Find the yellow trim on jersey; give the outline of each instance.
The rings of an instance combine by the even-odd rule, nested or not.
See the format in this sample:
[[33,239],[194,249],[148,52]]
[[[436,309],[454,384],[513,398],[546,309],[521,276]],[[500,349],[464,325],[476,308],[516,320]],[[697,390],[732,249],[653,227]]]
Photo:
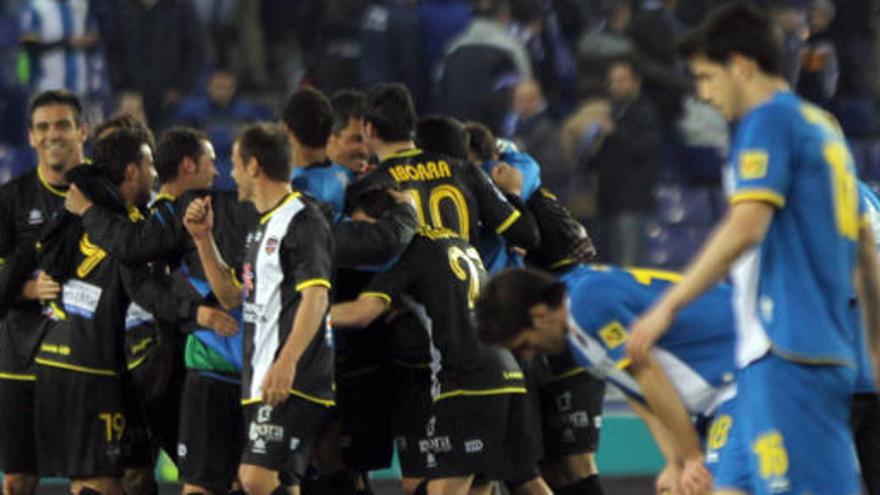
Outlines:
[[520,211],[515,209],[510,215],[507,219],[498,226],[495,231],[497,234],[501,234],[507,230],[514,222],[519,219],[521,215]]
[[242,289],[243,287],[243,283],[237,278],[237,274],[234,268],[230,267],[229,271],[231,275],[231,279],[233,283],[237,288]]
[[296,284],[295,291],[299,292],[309,287],[318,286],[322,286],[331,289],[331,283],[325,279],[317,278],[304,281],[297,285]]
[[405,368],[412,369],[416,369],[425,370],[430,369],[430,363],[409,363],[405,361],[397,359],[392,360],[393,365]]
[[98,369],[81,366],[40,358],[35,358],[35,363],[42,365],[52,367],[88,374],[101,376],[116,377],[117,375],[116,371]]
[[56,188],[50,184],[48,182],[45,178],[40,168],[38,166],[37,171],[38,179],[45,189],[46,189],[52,194],[61,197],[66,197],[66,192]]
[[415,149],[404,150],[396,152],[386,157],[382,160],[383,162],[391,159],[411,157],[423,153],[421,149],[417,148],[413,148]]
[[382,368],[380,367],[384,364],[381,363],[372,365],[356,370],[345,373],[340,373],[341,377],[347,378],[351,378],[364,375],[371,372]]
[[369,292],[364,292],[360,293],[358,297],[366,296],[378,298],[384,300],[389,306],[392,302],[391,296],[385,293],[379,292],[371,292],[367,291]]
[[632,362],[631,358],[627,357],[625,357],[615,363],[615,367],[620,370],[622,370],[628,367],[632,364]]
[[[331,399],[324,399],[293,389],[288,390],[289,394],[317,404],[326,407],[331,407],[336,405],[335,401]],[[250,398],[241,400],[241,405],[245,406],[259,403],[263,403],[262,398]]]
[[127,368],[129,371],[133,370],[144,363],[147,358],[152,354],[150,353],[146,353],[135,360],[127,364]]
[[734,194],[730,199],[730,203],[734,204],[745,201],[761,201],[770,203],[780,208],[784,207],[785,203],[785,197],[775,191],[767,189],[746,189]]
[[586,368],[581,367],[577,367],[560,374],[553,377],[551,381],[559,381],[588,372]]
[[5,265],[6,263],[6,259],[1,257],[0,258],[0,266]]
[[0,372],[0,379],[10,380],[17,381],[36,381],[37,379],[35,375],[24,374],[20,374],[8,373]]
[[172,201],[176,201],[177,198],[173,195],[168,193],[160,193],[155,196],[155,197],[153,201],[154,204],[159,201],[165,199]]
[[435,400],[438,401],[450,398],[465,396],[485,396],[511,394],[526,394],[526,387],[501,387],[499,388],[478,390],[460,389],[450,391],[439,394]]
[[543,196],[549,198],[553,200],[558,200],[557,196],[542,186],[539,190],[539,191]]
[[66,312],[60,308],[56,302],[50,302],[49,305],[50,308],[58,319],[65,321],[68,319]]
[[261,216],[260,221],[260,225],[264,224],[281,208],[293,200],[300,197],[301,193],[297,191],[293,191],[286,196],[280,203],[269,210]]
[[577,263],[577,259],[573,258],[564,258],[550,265],[550,269],[556,269]]

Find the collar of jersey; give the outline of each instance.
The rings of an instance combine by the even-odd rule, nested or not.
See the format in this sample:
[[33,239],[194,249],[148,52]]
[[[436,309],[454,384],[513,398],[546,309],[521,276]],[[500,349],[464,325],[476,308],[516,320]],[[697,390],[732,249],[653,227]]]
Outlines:
[[260,224],[262,225],[266,223],[277,211],[290,202],[294,199],[301,197],[301,193],[297,191],[293,191],[286,196],[281,202],[266,212],[260,219]]
[[420,154],[424,152],[418,148],[414,148],[412,149],[407,149],[396,152],[386,157],[383,161],[391,159],[411,157]]
[[56,187],[51,185],[45,178],[41,170],[37,166],[37,171],[38,179],[44,188],[54,195],[61,197],[66,197],[66,192]]

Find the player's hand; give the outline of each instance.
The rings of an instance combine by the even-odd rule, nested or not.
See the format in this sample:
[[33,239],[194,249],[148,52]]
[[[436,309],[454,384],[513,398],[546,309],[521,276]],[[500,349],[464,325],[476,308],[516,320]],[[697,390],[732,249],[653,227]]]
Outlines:
[[44,272],[40,271],[37,277],[26,282],[22,290],[22,295],[25,299],[43,301],[55,300],[61,291],[61,286],[50,276]]
[[78,216],[82,216],[93,204],[89,199],[75,184],[71,184],[65,196],[65,201],[64,205],[66,210]]
[[658,475],[655,481],[655,491],[656,495],[682,495],[682,491],[679,483],[680,481],[680,470],[674,465],[668,463]]
[[675,315],[673,311],[661,303],[650,308],[647,312],[643,314],[632,324],[630,333],[627,344],[627,351],[630,358],[637,362],[641,362],[645,360],[656,342],[667,330],[674,319]]
[[197,198],[191,201],[187,207],[184,216],[184,226],[190,234],[195,240],[201,240],[205,238],[210,234],[213,227],[213,211],[211,205],[211,196],[206,196],[201,198]]
[[204,305],[200,305],[197,309],[196,319],[199,326],[212,329],[219,335],[225,337],[230,337],[239,332],[239,326],[237,320],[224,311],[214,307]]
[[705,465],[704,458],[701,454],[685,460],[681,475],[681,485],[685,495],[708,495],[712,489],[712,477]]
[[495,165],[491,172],[491,176],[496,185],[505,193],[521,196],[523,179],[522,174],[519,170],[504,162],[500,162]]
[[289,397],[293,384],[296,371],[296,363],[292,363],[280,356],[273,364],[268,371],[264,379],[261,387],[262,401],[266,404],[274,407],[284,402]]

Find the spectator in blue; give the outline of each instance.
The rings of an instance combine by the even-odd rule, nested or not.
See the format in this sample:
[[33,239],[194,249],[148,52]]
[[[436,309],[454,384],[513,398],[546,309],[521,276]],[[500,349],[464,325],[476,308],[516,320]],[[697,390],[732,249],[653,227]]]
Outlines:
[[203,70],[205,59],[205,37],[201,23],[191,0],[120,0],[104,3],[99,19],[101,31],[106,41],[109,72],[114,91],[129,90],[138,91],[143,95],[148,119],[155,129],[166,128],[173,115],[173,110],[183,95],[189,92]]
[[561,190],[566,181],[571,180],[570,173],[570,167],[562,147],[560,136],[560,127],[551,117],[548,110],[548,105],[539,82],[533,80],[529,80],[518,84],[514,92],[513,107],[516,117],[513,128],[513,138],[522,150],[534,157],[537,162],[541,164],[544,172],[544,178],[551,190],[556,191]]

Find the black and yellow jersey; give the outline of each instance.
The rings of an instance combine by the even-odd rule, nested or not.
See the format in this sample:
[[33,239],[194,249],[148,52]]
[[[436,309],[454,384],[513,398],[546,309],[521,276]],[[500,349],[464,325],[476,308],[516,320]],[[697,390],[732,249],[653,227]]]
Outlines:
[[64,197],[67,189],[51,186],[36,168],[17,177],[0,188],[0,319],[0,379],[34,380],[34,375],[28,372],[39,337],[37,328],[44,319],[39,302],[22,300],[21,293],[24,283],[33,276],[36,269],[36,244],[41,230],[58,212],[63,211]]
[[510,244],[530,249],[539,243],[539,233],[534,220],[523,207],[518,198],[506,196],[493,185],[490,178],[477,167],[446,156],[413,149],[397,153],[385,159],[376,170],[361,180],[372,181],[389,181],[397,184],[412,196],[420,224],[450,229],[466,241],[475,241],[479,229],[489,229],[503,236]]
[[398,262],[389,270],[374,277],[361,294],[382,298],[391,303],[398,301],[409,309],[420,321],[425,333],[415,342],[411,335],[393,335],[394,345],[406,347],[415,343],[423,348],[400,350],[405,354],[427,354],[430,358],[429,365],[432,381],[432,396],[437,400],[464,395],[483,395],[525,392],[522,374],[512,355],[499,349],[487,347],[480,342],[472,321],[472,311],[486,273],[476,249],[448,229],[424,228],[413,240]]
[[[262,215],[245,239],[245,255],[242,267],[242,280],[244,335],[243,400],[245,404],[259,401],[261,394],[260,388],[267,372],[275,361],[289,336],[301,298],[301,291],[309,287],[320,286],[330,288],[333,269],[334,243],[330,226],[323,212],[312,202],[303,201],[299,192],[291,192],[277,205]],[[333,405],[333,361],[332,338],[327,323],[323,323],[299,360],[291,393],[295,396],[326,406]]]

